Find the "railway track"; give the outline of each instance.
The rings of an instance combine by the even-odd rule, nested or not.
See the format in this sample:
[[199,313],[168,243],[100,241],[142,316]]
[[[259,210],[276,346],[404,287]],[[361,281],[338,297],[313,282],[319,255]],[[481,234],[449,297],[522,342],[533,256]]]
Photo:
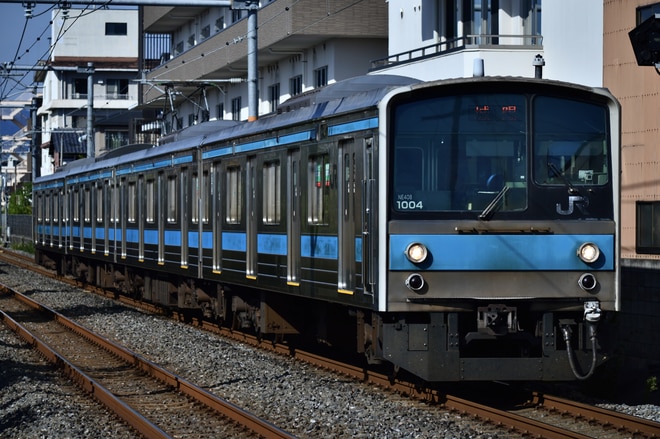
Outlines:
[[[356,380],[373,384],[390,391],[440,405],[449,410],[474,417],[493,424],[518,435],[545,438],[660,438],[660,423],[555,397],[537,392],[530,392],[524,403],[513,409],[503,409],[497,404],[475,402],[478,398],[450,395],[437,389],[367,370],[362,367],[336,361],[305,351],[294,349],[289,345],[265,341],[251,335],[233,331],[202,320],[193,319],[192,324],[205,330],[257,347],[293,357],[300,360],[350,377]],[[150,305],[141,303],[122,296],[121,302],[152,311],[159,311]],[[34,265],[30,260],[24,260],[24,269]],[[184,316],[174,313],[174,318],[184,320]],[[104,292],[105,296],[114,296],[113,292]],[[0,258],[9,255],[0,254]]]
[[15,291],[2,287],[0,291],[0,316],[4,323],[29,343],[51,362],[56,365],[81,387],[115,413],[143,436],[153,438],[188,437],[248,437],[289,438],[293,436],[262,419],[218,397],[124,348],[87,330],[74,322]]

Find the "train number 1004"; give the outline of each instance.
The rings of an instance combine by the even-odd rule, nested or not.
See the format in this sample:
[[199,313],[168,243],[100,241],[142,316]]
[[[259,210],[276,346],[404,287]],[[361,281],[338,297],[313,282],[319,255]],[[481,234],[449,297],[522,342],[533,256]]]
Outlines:
[[396,206],[397,210],[421,210],[423,209],[423,205],[422,201],[406,200],[397,200],[396,202]]

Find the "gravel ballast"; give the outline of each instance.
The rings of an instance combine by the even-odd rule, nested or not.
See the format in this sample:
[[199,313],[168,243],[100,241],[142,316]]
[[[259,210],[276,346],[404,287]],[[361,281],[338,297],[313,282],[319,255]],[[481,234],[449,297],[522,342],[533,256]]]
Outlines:
[[[38,277],[16,268],[3,266],[0,282],[27,294],[32,298],[76,320],[95,331],[124,345],[147,358],[224,398],[249,410],[300,437],[317,438],[439,438],[444,439],[521,437],[511,433],[458,414],[389,393],[361,383],[326,372],[294,360],[258,350],[165,318],[149,315],[48,279]],[[34,366],[36,354],[30,351],[4,327],[0,331],[0,359],[9,358],[13,368],[2,368],[0,403],[0,437],[68,437],[107,438],[108,428],[117,422],[111,419],[95,420],[83,415],[91,404],[77,401],[80,394],[47,366]],[[646,410],[660,422],[660,411],[657,406],[641,407],[617,407],[641,417],[640,410]],[[65,422],[66,429],[59,428]]]

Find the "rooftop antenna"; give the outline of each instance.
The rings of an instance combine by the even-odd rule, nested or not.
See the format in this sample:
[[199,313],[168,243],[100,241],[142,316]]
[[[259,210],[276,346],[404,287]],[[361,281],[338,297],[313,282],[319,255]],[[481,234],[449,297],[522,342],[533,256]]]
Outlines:
[[543,70],[543,66],[545,66],[545,62],[543,57],[541,54],[537,54],[534,59],[532,64],[535,68],[535,78],[541,79],[542,78]]

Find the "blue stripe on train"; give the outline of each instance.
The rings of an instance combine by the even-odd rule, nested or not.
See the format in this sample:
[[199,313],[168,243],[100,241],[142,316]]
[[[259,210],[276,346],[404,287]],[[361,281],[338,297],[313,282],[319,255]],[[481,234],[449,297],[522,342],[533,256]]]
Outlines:
[[[328,259],[338,260],[338,236],[301,235],[301,257]],[[288,237],[284,234],[258,234],[257,250],[258,254],[268,254],[286,256],[288,252]],[[222,250],[245,252],[247,247],[247,238],[245,232],[222,232]],[[181,232],[176,230],[164,230],[164,244],[170,246],[182,246]],[[145,229],[143,233],[145,245],[157,245],[159,241],[157,229]],[[199,231],[188,231],[188,248],[199,248]],[[209,250],[213,248],[213,232],[202,232],[202,248]],[[362,262],[362,239],[358,237],[354,239],[355,262]],[[126,229],[126,242],[131,243],[138,243],[139,230],[134,228]],[[121,229],[108,228],[108,240],[122,239]],[[39,233],[50,235],[51,227],[39,225],[37,229]],[[96,228],[96,239],[104,239],[105,233],[103,228]],[[91,238],[92,228],[86,227],[82,230],[85,238]],[[73,237],[79,237],[79,227],[73,226]],[[69,228],[64,228],[66,234]]]
[[[463,270],[494,270],[498,271],[515,270],[529,271],[534,270],[614,270],[614,235],[390,235],[390,258],[389,269],[394,270]],[[420,268],[407,259],[404,253],[407,246],[413,242],[420,242],[427,246],[431,257]],[[598,245],[602,253],[596,264],[589,265],[577,258],[577,251],[580,245],[586,242],[592,242]]]

